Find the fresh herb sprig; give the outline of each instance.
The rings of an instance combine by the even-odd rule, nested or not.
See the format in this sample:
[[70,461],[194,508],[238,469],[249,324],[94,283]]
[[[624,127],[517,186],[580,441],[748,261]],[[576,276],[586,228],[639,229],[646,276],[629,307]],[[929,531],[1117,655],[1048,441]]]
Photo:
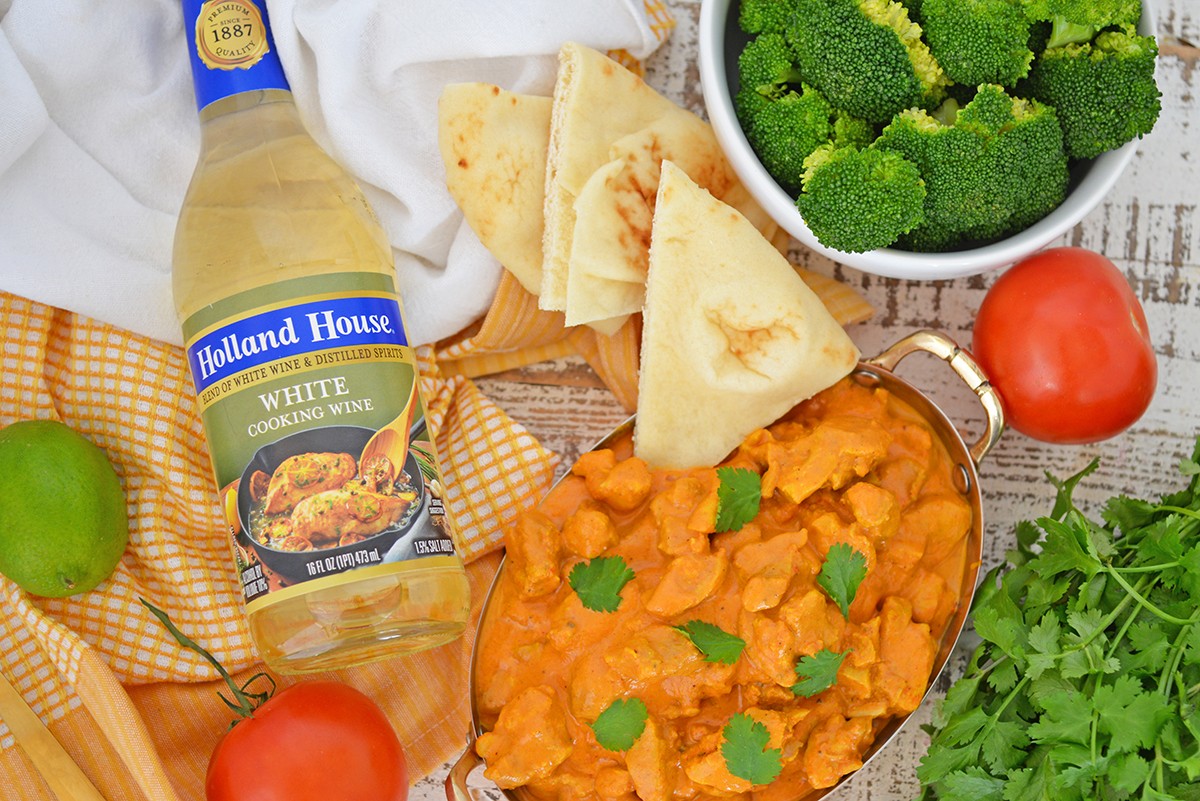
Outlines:
[[817,582],[832,600],[837,603],[844,617],[849,618],[849,608],[856,596],[858,587],[867,575],[867,564],[866,557],[847,543],[835,543],[829,548]]
[[811,697],[836,684],[838,672],[849,651],[837,652],[827,649],[823,649],[810,656],[805,656],[800,659],[794,668],[798,678],[797,682],[791,687],[793,694],[803,697]]
[[1200,799],[1200,444],[1191,459],[1183,461],[1181,473],[1191,478],[1187,488],[1156,503],[1119,496],[1108,500],[1097,522],[1084,515],[1070,499],[1076,484],[1098,466],[1098,460],[1064,482],[1050,478],[1059,492],[1051,515],[1017,527],[1017,548],[986,579],[973,607],[975,629],[982,639],[963,677],[955,682],[933,716],[931,745],[918,771],[923,799],[993,801],[1128,799],[1155,801]]
[[568,576],[569,585],[574,589],[585,607],[594,611],[614,613],[621,602],[620,592],[635,575],[621,556],[609,556],[578,563],[571,571]]
[[782,765],[782,750],[769,747],[770,734],[764,724],[755,720],[749,714],[741,713],[732,716],[724,727],[721,748],[723,758],[730,773],[757,786],[769,784],[779,775]]
[[615,752],[625,751],[631,748],[644,731],[648,715],[648,708],[639,698],[632,698],[614,700],[598,717],[596,721],[590,725],[600,746],[607,750]]
[[701,651],[706,662],[718,662],[728,665],[736,663],[746,645],[745,640],[727,632],[712,624],[699,620],[693,620],[673,628],[685,635]]
[[726,466],[717,468],[716,472],[720,480],[718,488],[718,510],[715,528],[716,532],[733,531],[740,529],[757,515],[760,507],[762,491],[761,484],[761,476],[749,468],[735,468]]

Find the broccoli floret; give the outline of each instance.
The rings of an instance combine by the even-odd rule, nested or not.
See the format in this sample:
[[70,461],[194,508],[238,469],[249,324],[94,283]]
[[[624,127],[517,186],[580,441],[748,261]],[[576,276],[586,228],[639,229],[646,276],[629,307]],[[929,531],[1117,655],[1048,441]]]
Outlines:
[[787,30],[787,40],[796,54],[801,72],[834,106],[870,122],[884,123],[900,110],[914,106],[933,106],[941,101],[948,80],[922,40],[920,27],[909,19],[907,9],[893,0],[796,0],[796,13]]
[[807,226],[824,246],[845,252],[863,252],[890,245],[901,235],[921,222],[926,188],[916,165],[893,151],[826,144],[817,149],[805,160],[802,192],[795,202]]
[[791,16],[794,12],[794,0],[740,0],[738,21],[742,30],[748,34],[775,33],[782,33],[790,21]]
[[831,141],[841,144],[867,145],[874,139],[875,131],[871,125],[832,107],[818,91],[804,83],[792,60],[792,52],[780,34],[759,35],[747,45],[739,57],[739,90],[735,98],[736,111],[748,141],[767,170],[784,189],[793,195],[799,192],[804,158],[819,145]]
[[1067,152],[1071,158],[1092,158],[1153,130],[1161,109],[1161,95],[1153,74],[1158,50],[1155,38],[1139,36],[1130,29],[1101,32],[1093,42],[1047,49],[1036,58],[1022,88],[1030,96],[1056,108],[1064,133]]
[[1020,231],[1041,219],[1060,205],[1065,198],[1069,176],[1062,129],[1055,109],[1034,100],[1009,96],[996,86],[984,86],[976,96],[976,101],[967,105],[957,116],[954,125],[972,132],[985,141],[984,156],[994,177],[995,191],[1002,197],[1009,199],[1007,220],[999,235]]
[[1029,18],[1035,20],[1054,21],[1057,17],[1063,21],[1098,29],[1112,25],[1137,25],[1141,14],[1141,0],[1022,0]]
[[1027,74],[1034,54],[1028,47],[1031,23],[1019,0],[922,0],[921,24],[931,52],[948,77],[957,83],[975,86],[984,83],[1012,86]]
[[938,251],[950,249],[962,239],[964,230],[1000,229],[1005,217],[1000,199],[993,196],[983,166],[983,140],[972,132],[940,122],[924,110],[912,109],[900,113],[883,131],[876,146],[882,149],[896,151],[917,165],[926,184],[927,193],[924,205],[924,221],[903,241],[911,241],[913,250]]
[[[843,121],[844,113],[834,109],[822,95],[810,86],[801,83],[799,91],[790,91],[779,99],[768,103],[755,114],[745,129],[748,140],[766,169],[783,189],[794,196],[801,188],[804,159],[818,147],[840,137],[859,142],[863,137],[857,133],[852,123]],[[842,122],[842,132],[838,130],[838,122]]]
[[739,89],[734,98],[735,110],[743,128],[749,127],[749,121],[771,101],[777,99],[788,91],[788,84],[800,82],[801,76],[794,63],[794,55],[781,34],[762,34],[749,42],[739,56],[738,63]]
[[1057,207],[1065,197],[1069,177],[1061,130],[1054,109],[1042,104],[1011,97],[999,85],[981,85],[973,99],[956,113],[939,111],[937,117],[919,109],[905,110],[885,127],[874,147],[898,152],[916,164],[927,186],[923,222],[897,242],[899,247],[925,252],[944,251],[969,242],[992,240],[1027,227]]
[[866,121],[839,110],[835,110],[834,131],[832,143],[838,147],[851,146],[862,148],[869,146],[877,137],[876,126]]

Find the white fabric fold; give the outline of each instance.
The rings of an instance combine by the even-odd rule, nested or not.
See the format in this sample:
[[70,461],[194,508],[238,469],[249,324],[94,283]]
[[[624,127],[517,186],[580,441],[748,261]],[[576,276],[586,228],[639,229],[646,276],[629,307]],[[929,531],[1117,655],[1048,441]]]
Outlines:
[[[175,220],[198,154],[199,128],[179,0],[126,0],[117,6],[102,0],[0,0],[0,199],[0,289],[175,344],[182,343],[171,294],[170,257]],[[622,48],[643,59],[659,45],[640,0],[512,0],[502,3],[461,0],[267,0],[276,45],[303,119],[316,139],[358,180],[384,225],[393,247],[412,342],[423,344],[457,332],[487,311],[501,268],[473,236],[446,190],[436,136],[436,102],[445,83],[483,80],[520,93],[550,94],[561,43],[574,40],[601,50]]]

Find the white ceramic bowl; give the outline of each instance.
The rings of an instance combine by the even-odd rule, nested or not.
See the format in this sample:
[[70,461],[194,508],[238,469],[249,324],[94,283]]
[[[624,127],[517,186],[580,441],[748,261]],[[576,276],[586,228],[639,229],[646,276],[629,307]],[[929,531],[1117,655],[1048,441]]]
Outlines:
[[[1074,167],[1066,200],[1048,216],[1018,234],[975,249],[940,253],[919,253],[889,248],[861,253],[847,253],[822,246],[804,223],[791,197],[782,190],[759,161],[740,127],[732,104],[737,85],[737,59],[747,39],[737,23],[738,0],[703,0],[700,11],[699,34],[699,61],[702,89],[707,111],[718,140],[738,176],[756,200],[777,223],[806,246],[841,263],[879,276],[921,280],[950,279],[979,273],[1011,264],[1041,249],[1071,229],[1101,201],[1133,157],[1140,140],[1135,139],[1116,149]],[[1144,0],[1139,34],[1155,34],[1154,13],[1151,0]]]

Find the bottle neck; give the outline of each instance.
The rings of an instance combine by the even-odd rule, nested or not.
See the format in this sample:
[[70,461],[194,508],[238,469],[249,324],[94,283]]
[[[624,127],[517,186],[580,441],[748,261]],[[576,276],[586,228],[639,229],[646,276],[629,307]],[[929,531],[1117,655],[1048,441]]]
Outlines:
[[[291,91],[275,48],[264,0],[182,0],[185,34],[188,45],[198,108],[205,119],[218,109],[230,106],[229,100],[214,108],[214,104],[240,94],[265,92],[273,96]],[[232,107],[239,107],[235,100]]]

